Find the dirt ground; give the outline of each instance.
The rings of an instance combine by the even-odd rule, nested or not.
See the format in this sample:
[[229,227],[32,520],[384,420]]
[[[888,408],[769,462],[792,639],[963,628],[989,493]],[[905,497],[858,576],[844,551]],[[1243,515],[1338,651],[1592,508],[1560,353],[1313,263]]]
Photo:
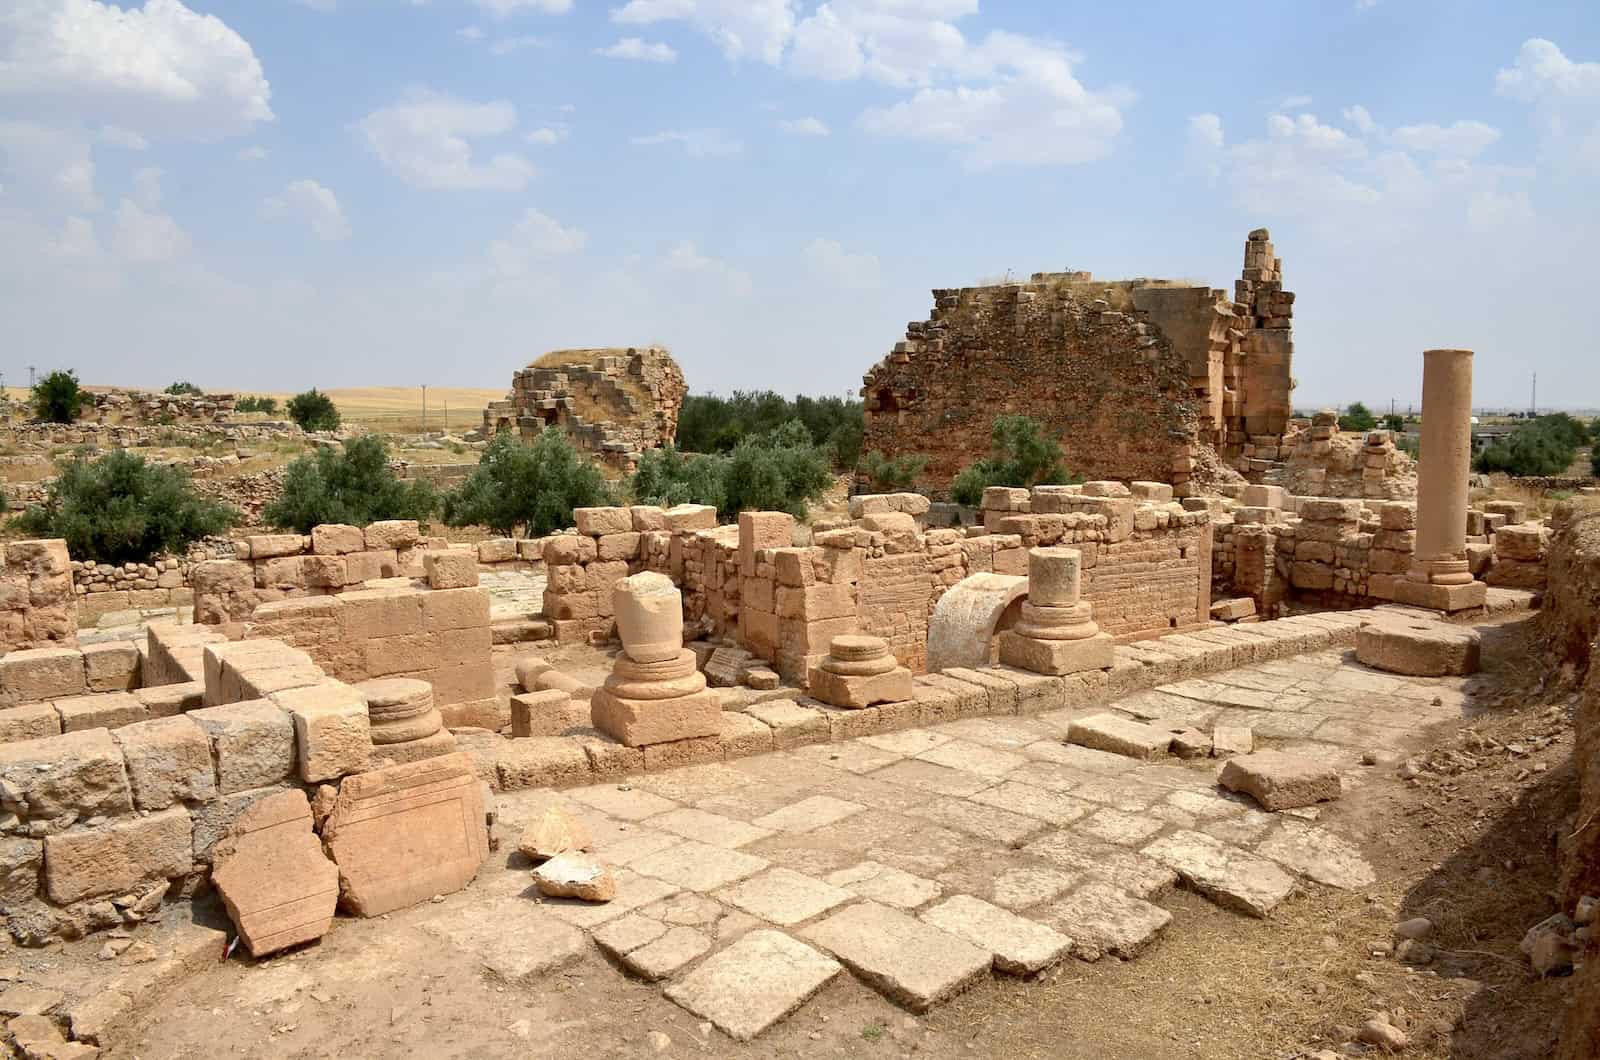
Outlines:
[[[923,1016],[909,1015],[845,974],[797,1014],[750,1045],[738,1045],[662,997],[659,987],[628,979],[591,948],[578,964],[525,982],[500,981],[455,946],[441,946],[423,927],[442,911],[430,903],[363,925],[347,922],[311,949],[258,963],[238,957],[175,989],[107,1056],[143,1058],[258,1057],[518,1057],[578,1053],[593,1057],[669,1056],[1050,1057],[1065,1060],[1286,1060],[1347,1041],[1362,1021],[1381,1009],[1410,1032],[1406,1057],[1527,1060],[1550,1055],[1571,980],[1535,980],[1516,947],[1525,929],[1553,911],[1553,839],[1572,806],[1570,690],[1541,686],[1527,618],[1491,631],[1478,718],[1442,727],[1414,756],[1411,780],[1392,761],[1374,766],[1371,780],[1323,810],[1323,820],[1360,836],[1381,882],[1357,894],[1311,885],[1264,921],[1241,918],[1187,893],[1166,899],[1176,918],[1162,939],[1136,961],[1065,962],[1034,983],[998,978]],[[1428,952],[1399,961],[1391,952],[1395,922],[1426,915],[1437,924]],[[509,924],[483,926],[513,951],[537,952],[540,943]]]

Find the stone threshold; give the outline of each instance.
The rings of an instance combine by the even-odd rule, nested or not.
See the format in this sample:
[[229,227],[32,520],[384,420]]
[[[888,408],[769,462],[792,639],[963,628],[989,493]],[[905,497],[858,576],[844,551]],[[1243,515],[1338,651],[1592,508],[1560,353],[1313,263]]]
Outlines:
[[[456,729],[458,749],[471,753],[480,777],[498,791],[538,788],[563,789],[688,766],[730,760],[811,744],[835,742],[983,716],[1029,715],[1064,709],[1093,709],[1169,683],[1329,649],[1354,647],[1361,622],[1397,610],[1394,604],[1356,610],[1316,613],[1254,623],[1216,626],[1115,646],[1112,668],[1056,677],[1000,666],[949,669],[915,677],[913,699],[860,709],[836,708],[795,691],[723,713],[721,735],[636,748],[625,746],[589,727],[558,736],[510,738],[485,730]],[[1489,607],[1469,616],[1452,616],[1453,621],[1476,621],[1492,615],[1532,608],[1535,595],[1505,590],[1492,594]]]

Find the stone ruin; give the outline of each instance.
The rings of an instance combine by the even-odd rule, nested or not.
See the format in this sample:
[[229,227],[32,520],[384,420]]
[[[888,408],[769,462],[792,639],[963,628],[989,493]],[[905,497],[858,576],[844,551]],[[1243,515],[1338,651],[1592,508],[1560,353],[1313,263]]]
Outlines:
[[[81,425],[132,427],[186,424],[221,424],[230,419],[236,411],[237,396],[231,393],[172,394],[117,388],[96,388],[83,391],[86,400],[76,422]],[[5,400],[3,410],[6,419],[31,417],[32,412],[27,403]]]
[[579,448],[597,455],[607,466],[622,472],[630,471],[642,451],[672,443],[676,434],[678,414],[688,390],[681,370],[666,348],[652,346],[639,348],[603,348],[556,350],[546,354],[514,374],[512,388],[504,400],[492,403],[484,410],[482,432],[486,436],[514,430],[528,440],[549,426],[562,426]]
[[1258,471],[1250,462],[1257,447],[1278,452],[1290,418],[1293,294],[1283,289],[1282,266],[1264,229],[1249,234],[1243,272],[1232,293],[1183,281],[1151,280],[1096,281],[1088,272],[1037,273],[1027,282],[934,291],[935,307],[928,321],[910,323],[904,341],[864,376],[865,450],[926,455],[925,482],[936,491],[945,490],[956,473],[988,448],[993,418],[1002,414],[1028,414],[1060,439],[1068,469],[1087,478],[1170,482],[1180,498],[1198,493],[1194,475],[1214,476],[1218,460],[1232,463],[1241,472]]

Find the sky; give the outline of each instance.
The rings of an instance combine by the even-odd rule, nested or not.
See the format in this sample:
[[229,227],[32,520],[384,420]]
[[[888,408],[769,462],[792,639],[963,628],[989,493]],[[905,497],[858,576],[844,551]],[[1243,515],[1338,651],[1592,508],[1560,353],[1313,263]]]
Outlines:
[[569,346],[666,344],[696,391],[846,394],[931,305],[930,291],[1050,270],[1191,279],[1232,290],[1249,229],[1270,227],[1295,302],[1296,405],[1417,403],[1424,348],[1473,348],[1477,405],[1525,407],[1535,371],[1541,407],[1600,407],[1600,339],[1592,303],[1600,277],[1600,6],[1589,0],[1247,0],[1218,9],[1154,0],[1126,9],[1051,0],[492,0],[3,0],[0,4],[0,371],[8,385],[26,381],[27,368],[74,368],[85,382],[158,388],[180,378],[213,390],[408,385],[498,387],[545,350]]

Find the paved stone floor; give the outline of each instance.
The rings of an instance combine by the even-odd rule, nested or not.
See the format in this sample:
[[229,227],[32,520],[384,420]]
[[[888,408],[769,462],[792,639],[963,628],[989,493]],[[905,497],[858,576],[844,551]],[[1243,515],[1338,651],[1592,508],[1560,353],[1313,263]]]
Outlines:
[[[1174,886],[1185,886],[1242,915],[1264,916],[1304,881],[1355,889],[1373,883],[1372,871],[1351,841],[1317,825],[1315,809],[1268,813],[1216,786],[1217,760],[1143,762],[1064,743],[1068,723],[1098,707],[1028,716],[987,717],[649,775],[577,789],[520,791],[498,796],[502,848],[471,889],[538,934],[540,947],[506,947],[501,929],[474,900],[469,920],[443,908],[435,932],[495,968],[512,957],[530,967],[497,969],[521,977],[592,942],[636,976],[662,983],[667,997],[736,1038],[749,1038],[800,1007],[833,976],[849,971],[899,1005],[922,1011],[988,974],[1032,974],[1064,959],[1134,958],[1172,919],[1160,900]],[[1168,685],[1112,704],[1129,717],[1182,721],[1198,728],[1248,724],[1261,744],[1315,758],[1339,769],[1346,788],[1361,783],[1370,765],[1431,725],[1469,710],[1471,679],[1408,679],[1368,671],[1347,651],[1326,651]],[[618,898],[604,905],[537,899],[515,839],[550,806],[560,806],[584,822],[618,878]]]
[[507,571],[503,572],[480,572],[479,585],[489,591],[490,598],[491,621],[541,616],[546,579],[544,574],[525,571]]

